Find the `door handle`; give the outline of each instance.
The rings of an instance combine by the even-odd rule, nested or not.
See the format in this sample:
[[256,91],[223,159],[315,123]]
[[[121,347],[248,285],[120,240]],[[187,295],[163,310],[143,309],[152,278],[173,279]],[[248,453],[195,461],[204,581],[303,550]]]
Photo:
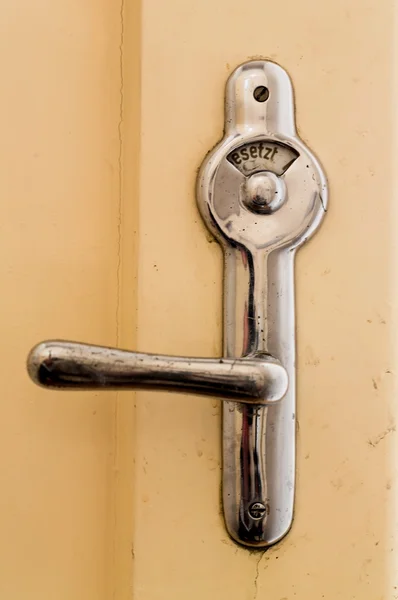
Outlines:
[[63,341],[46,341],[33,348],[28,358],[28,371],[32,379],[41,386],[62,389],[154,389],[198,394],[231,399],[247,404],[264,405],[276,403],[285,395],[288,385],[287,372],[277,360],[268,355],[248,357],[240,359],[212,359],[169,356],[132,352],[113,348]]
[[318,228],[326,212],[327,202],[326,180],[319,162],[296,134],[293,93],[290,77],[280,66],[268,61],[252,61],[237,68],[226,83],[225,136],[205,159],[197,178],[197,202],[204,222],[222,247],[224,255],[224,351],[221,359],[188,358],[153,355],[64,341],[43,342],[33,349],[28,358],[28,372],[35,382],[50,388],[162,389],[222,397],[223,401],[223,501],[226,526],[233,539],[247,546],[261,548],[275,543],[286,534],[292,524],[295,486],[295,439],[296,417],[295,362],[294,260],[296,251]]

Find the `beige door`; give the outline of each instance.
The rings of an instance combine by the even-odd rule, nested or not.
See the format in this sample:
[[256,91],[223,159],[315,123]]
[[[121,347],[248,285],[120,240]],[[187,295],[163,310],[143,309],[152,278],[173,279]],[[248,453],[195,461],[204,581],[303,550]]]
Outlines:
[[[4,0],[0,8],[1,104],[1,210],[0,235],[2,416],[0,442],[0,597],[9,600],[206,600],[392,600],[397,597],[397,517],[396,350],[398,296],[397,207],[396,41],[398,34],[393,0],[307,0],[279,2],[252,0],[124,0],[121,5],[111,0]],[[221,353],[221,252],[201,223],[195,204],[194,180],[203,157],[222,135],[224,83],[229,74],[239,63],[257,56],[272,58],[289,71],[295,88],[300,135],[321,158],[330,182],[330,210],[319,234],[300,251],[297,265],[298,379],[299,427],[297,457],[298,483],[294,526],[287,538],[265,553],[253,553],[234,544],[225,533],[220,506],[220,406],[218,401],[156,393],[53,393],[36,388],[27,378],[24,363],[29,348],[41,339],[58,337],[164,353],[213,356]]]

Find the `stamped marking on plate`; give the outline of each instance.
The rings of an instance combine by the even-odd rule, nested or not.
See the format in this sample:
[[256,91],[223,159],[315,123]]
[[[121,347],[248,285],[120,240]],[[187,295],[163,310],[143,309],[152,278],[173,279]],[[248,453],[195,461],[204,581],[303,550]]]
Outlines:
[[243,144],[228,154],[227,159],[232,164],[244,175],[248,176],[259,171],[270,171],[279,176],[283,174],[294,161],[298,158],[299,154],[295,149],[282,143],[268,140],[262,140]]

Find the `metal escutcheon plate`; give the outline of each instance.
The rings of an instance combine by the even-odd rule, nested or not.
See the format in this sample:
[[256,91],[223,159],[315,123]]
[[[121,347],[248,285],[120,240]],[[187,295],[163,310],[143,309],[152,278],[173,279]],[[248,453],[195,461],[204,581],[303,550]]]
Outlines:
[[292,84],[287,74],[278,64],[267,61],[253,61],[238,67],[227,82],[226,96],[225,136],[206,159],[199,174],[197,185],[198,204],[205,223],[223,248],[225,259],[224,286],[224,357],[234,358],[269,353],[280,361],[288,372],[289,386],[285,398],[272,406],[254,406],[231,402],[223,402],[223,497],[226,526],[231,536],[239,543],[253,547],[266,547],[280,540],[288,531],[292,523],[295,485],[295,439],[296,417],[295,366],[294,252],[313,234],[323,219],[327,205],[327,191],[326,180],[318,161],[298,137],[295,126]]

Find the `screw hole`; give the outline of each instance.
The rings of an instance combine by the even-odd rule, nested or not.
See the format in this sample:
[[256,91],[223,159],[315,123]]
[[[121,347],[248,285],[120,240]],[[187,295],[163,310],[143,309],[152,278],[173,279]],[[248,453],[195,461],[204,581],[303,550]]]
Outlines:
[[256,87],[253,93],[253,95],[256,101],[261,102],[265,102],[269,97],[269,91],[267,87],[263,86],[259,86],[257,87]]

